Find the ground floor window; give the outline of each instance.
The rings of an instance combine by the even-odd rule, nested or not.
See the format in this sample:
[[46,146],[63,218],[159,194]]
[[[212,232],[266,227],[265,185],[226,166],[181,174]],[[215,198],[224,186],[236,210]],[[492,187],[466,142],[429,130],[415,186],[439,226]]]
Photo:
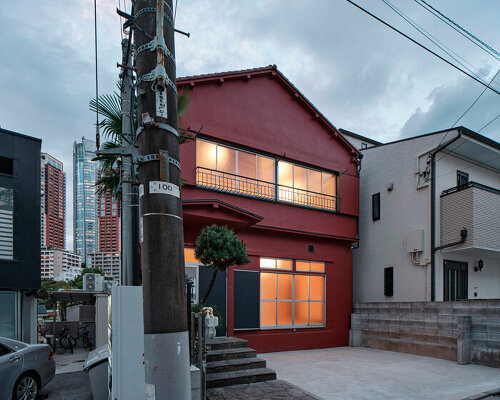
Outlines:
[[261,328],[272,327],[295,327],[318,326],[324,325],[325,285],[325,276],[318,275],[282,273],[260,272],[260,324]]
[[0,292],[0,336],[9,338],[13,339],[17,339],[17,335],[18,313],[18,297],[16,292]]

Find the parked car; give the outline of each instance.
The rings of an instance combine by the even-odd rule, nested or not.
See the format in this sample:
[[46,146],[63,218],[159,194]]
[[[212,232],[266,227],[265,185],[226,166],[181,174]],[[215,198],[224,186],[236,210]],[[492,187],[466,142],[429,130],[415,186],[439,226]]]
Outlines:
[[55,374],[55,363],[52,350],[50,346],[45,344],[29,344],[6,338],[0,336],[0,399],[4,400],[35,400],[43,387],[52,380]]

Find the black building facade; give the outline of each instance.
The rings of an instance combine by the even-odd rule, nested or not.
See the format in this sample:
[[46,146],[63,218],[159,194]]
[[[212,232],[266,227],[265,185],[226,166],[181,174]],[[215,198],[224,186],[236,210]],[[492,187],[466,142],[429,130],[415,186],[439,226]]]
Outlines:
[[36,304],[35,291],[40,288],[40,164],[41,140],[0,128],[0,335],[28,342],[36,342]]

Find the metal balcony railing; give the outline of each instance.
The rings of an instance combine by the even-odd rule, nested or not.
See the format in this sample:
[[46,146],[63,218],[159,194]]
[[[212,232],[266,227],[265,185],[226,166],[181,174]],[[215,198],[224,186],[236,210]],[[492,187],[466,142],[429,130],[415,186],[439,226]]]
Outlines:
[[325,210],[333,212],[339,212],[340,197],[300,189],[265,181],[201,167],[196,167],[196,186],[199,187],[222,192],[235,194],[269,201],[292,204],[304,207]]
[[450,189],[445,190],[441,193],[441,197],[469,188],[473,187],[488,191],[496,194],[500,194],[500,190],[495,188],[491,187],[472,181],[470,181],[465,184],[450,188]]

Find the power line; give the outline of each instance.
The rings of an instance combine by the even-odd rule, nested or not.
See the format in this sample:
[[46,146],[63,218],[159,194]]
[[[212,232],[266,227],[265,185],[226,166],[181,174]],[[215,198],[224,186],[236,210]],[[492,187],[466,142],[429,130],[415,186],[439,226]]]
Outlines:
[[[420,33],[433,43],[444,52],[453,59],[466,69],[472,74],[479,79],[482,79],[473,71],[466,66],[458,59],[459,58],[472,67],[478,70],[480,74],[485,75],[471,64],[431,34],[400,10],[388,1],[386,0],[380,0],[383,2],[402,18],[418,31]],[[454,53],[457,57],[453,56],[450,52]],[[444,48],[445,46],[449,51]]]
[[96,0],[94,0],[94,24],[95,30],[94,28],[95,44],[95,80],[96,86],[95,84],[96,90],[96,148],[98,151],[100,146],[99,127],[99,101],[98,78],[98,69],[97,46],[97,41],[98,36],[97,31],[97,17]]
[[[456,120],[452,126],[452,128],[456,125],[479,100],[485,92],[487,88],[484,88],[483,90],[470,106],[466,109],[464,113]],[[489,86],[494,80],[500,72],[500,68],[490,81]],[[448,134],[451,130],[452,129],[448,130],[444,136],[441,140],[438,146],[443,142]],[[483,128],[477,132],[479,133],[484,127]],[[490,123],[493,122],[492,120]]]
[[485,125],[480,129],[479,129],[478,133],[480,132],[485,128],[495,121],[497,119],[500,117],[500,114],[498,114],[498,115]]
[[[414,0],[418,4],[425,9],[440,19],[444,22],[451,27],[456,30],[475,44],[491,55],[498,59],[499,58],[490,53],[492,52],[499,56],[500,56],[500,53],[490,46],[468,31],[442,13],[424,0]],[[420,3],[424,3],[427,7],[424,6]],[[447,20],[445,22],[443,18]],[[481,45],[477,44],[480,43]],[[489,51],[485,50],[488,49]]]
[[388,27],[401,35],[414,43],[425,50],[437,57],[459,71],[468,76],[477,82],[484,86],[488,88],[495,93],[500,95],[500,92],[485,83],[452,63],[428,48],[418,42],[381,19],[360,6],[351,0],[345,0]]

